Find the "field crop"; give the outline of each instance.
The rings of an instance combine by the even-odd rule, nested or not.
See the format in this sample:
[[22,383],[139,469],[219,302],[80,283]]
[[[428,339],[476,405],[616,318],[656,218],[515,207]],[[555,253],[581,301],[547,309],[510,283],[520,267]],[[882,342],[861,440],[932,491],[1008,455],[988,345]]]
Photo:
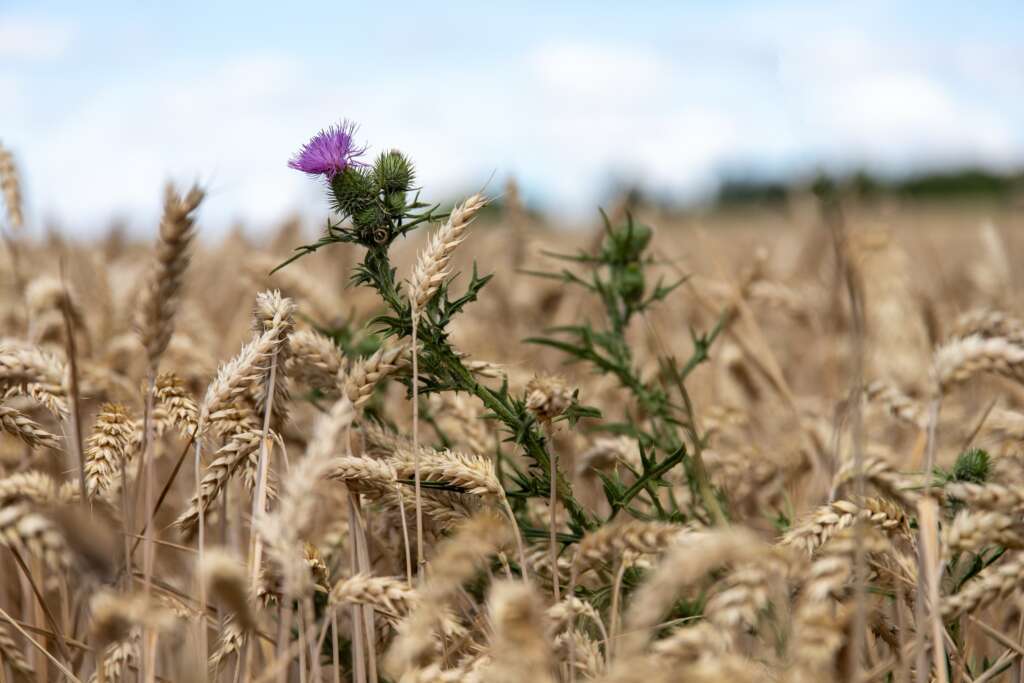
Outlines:
[[32,240],[26,234],[16,165],[0,147],[5,249],[0,304],[0,681],[387,681],[418,682],[1020,680],[1024,666],[1024,322],[1017,304],[1020,219],[1013,206],[865,201],[823,184],[773,208],[670,214],[643,206],[612,206],[589,231],[565,231],[523,208],[514,185],[472,193],[452,205],[430,203],[430,184],[399,151],[370,154],[344,124],[317,135],[291,162],[326,187],[328,224],[312,242],[299,220],[259,239],[237,232],[216,243],[203,235],[204,189],[167,186],[154,241],[143,244],[117,231],[83,242],[67,231]]

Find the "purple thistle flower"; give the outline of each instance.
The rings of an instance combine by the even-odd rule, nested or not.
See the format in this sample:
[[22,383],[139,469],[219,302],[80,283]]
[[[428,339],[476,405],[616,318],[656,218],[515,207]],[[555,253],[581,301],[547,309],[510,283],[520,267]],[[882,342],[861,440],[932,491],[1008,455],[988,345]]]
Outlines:
[[349,165],[362,165],[357,159],[367,148],[354,145],[353,136],[356,129],[356,124],[346,120],[317,133],[288,163],[288,167],[313,175],[322,174],[329,180],[346,169]]

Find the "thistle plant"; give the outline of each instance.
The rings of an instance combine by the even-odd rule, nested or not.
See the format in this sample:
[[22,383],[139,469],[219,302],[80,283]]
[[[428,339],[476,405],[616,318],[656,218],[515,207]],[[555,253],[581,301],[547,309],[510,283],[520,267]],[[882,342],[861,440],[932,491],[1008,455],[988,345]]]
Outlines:
[[[457,292],[452,288],[455,277],[446,267],[452,241],[433,240],[438,263],[418,263],[411,288],[402,286],[389,259],[389,250],[394,241],[420,226],[450,218],[456,241],[463,239],[462,228],[455,226],[461,213],[478,210],[484,198],[474,197],[450,214],[420,200],[412,161],[396,149],[379,154],[372,166],[360,160],[366,149],[353,142],[354,126],[345,123],[320,133],[293,160],[290,166],[323,177],[329,192],[329,199],[338,219],[327,223],[325,234],[315,243],[297,248],[295,255],[280,265],[278,269],[331,243],[352,243],[366,248],[361,262],[355,267],[350,284],[375,289],[386,310],[369,323],[382,338],[412,339],[415,316],[418,380],[415,393],[423,396],[446,391],[467,392],[481,401],[487,411],[484,417],[500,422],[509,442],[519,448],[531,463],[525,471],[508,461],[515,487],[505,495],[522,505],[527,497],[545,498],[550,486],[551,459],[548,440],[534,413],[528,409],[526,396],[511,393],[506,379],[497,390],[480,382],[451,343],[448,332],[452,321],[476,298],[492,276],[481,276],[475,267],[464,290]],[[555,470],[554,490],[568,512],[573,539],[596,526],[596,520],[579,504],[565,475]],[[574,423],[581,418],[599,416],[595,409],[579,405],[575,395],[558,419]],[[412,379],[395,377],[406,384],[413,395]],[[539,535],[546,535],[547,530],[533,530]]]
[[[640,377],[628,338],[632,322],[674,291],[684,280],[666,284],[663,278],[649,286],[647,270],[656,263],[647,251],[653,234],[649,227],[636,223],[629,214],[625,224],[614,228],[603,212],[605,237],[598,253],[563,254],[544,252],[551,257],[590,268],[589,277],[581,276],[564,267],[560,272],[525,271],[533,275],[557,280],[586,289],[600,299],[605,319],[603,328],[590,323],[549,328],[544,336],[532,337],[525,341],[559,349],[574,361],[590,364],[598,373],[613,375],[634,400],[633,410],[625,422],[606,424],[604,428],[637,439],[642,469],[632,471],[636,482],[627,487],[617,475],[600,474],[613,518],[621,509],[641,518],[641,513],[630,508],[631,501],[640,494],[648,498],[659,519],[681,521],[688,516],[701,516],[695,508],[687,516],[672,496],[665,504],[656,490],[664,483],[664,475],[678,465],[684,466],[692,492],[716,521],[724,521],[722,502],[710,485],[701,454],[706,441],[696,428],[695,411],[684,383],[688,375],[707,358],[711,346],[726,324],[727,316],[723,315],[709,334],[692,333],[693,353],[681,368],[672,356],[659,357],[660,372],[658,382],[646,382]],[[639,414],[648,417],[645,423],[635,417]]]
[[[606,314],[606,328],[595,328],[591,323],[548,329],[546,335],[525,340],[553,347],[614,376],[634,397],[635,413],[647,416],[645,424],[633,418],[603,427],[635,438],[640,446],[641,468],[627,487],[617,475],[602,475],[605,495],[613,512],[608,520],[597,520],[576,500],[570,483],[553,458],[545,423],[531,407],[529,394],[513,395],[506,380],[496,389],[482,384],[466,365],[463,356],[452,346],[448,331],[453,319],[477,298],[492,276],[478,274],[475,264],[466,288],[456,292],[448,263],[453,247],[466,238],[465,227],[485,200],[478,194],[448,213],[420,200],[413,161],[396,149],[379,154],[371,165],[361,161],[367,149],[354,141],[355,125],[346,122],[315,135],[290,164],[293,168],[323,177],[337,220],[328,222],[325,233],[317,242],[300,247],[280,268],[331,243],[354,243],[366,248],[361,262],[355,267],[351,283],[376,290],[386,310],[369,323],[382,338],[414,339],[417,350],[416,384],[406,376],[394,378],[407,384],[411,398],[445,391],[466,392],[478,398],[487,410],[485,417],[500,422],[508,441],[526,456],[530,464],[525,470],[504,457],[506,496],[521,507],[528,498],[547,498],[551,491],[568,512],[570,533],[557,536],[561,542],[569,544],[624,511],[641,519],[651,515],[630,505],[638,495],[648,499],[657,519],[678,522],[711,514],[713,520],[725,521],[722,500],[712,489],[701,456],[705,442],[697,430],[694,410],[685,386],[686,377],[703,361],[726,322],[724,315],[709,334],[693,335],[694,352],[682,366],[669,356],[661,358],[660,382],[642,381],[626,337],[633,322],[676,289],[681,282],[648,284],[648,271],[655,262],[648,252],[653,231],[629,218],[624,226],[613,228],[605,215],[605,238],[598,254],[549,255],[591,268],[589,280],[564,268],[560,273],[531,272],[587,289],[598,297]],[[408,286],[402,287],[388,257],[391,244],[412,230],[448,218],[448,222],[434,235],[416,266]],[[702,509],[683,510],[671,495],[666,503],[658,493],[667,472],[681,466]],[[583,417],[600,417],[598,410],[581,404],[573,392],[565,409],[550,421],[574,424]],[[546,538],[551,530],[523,528],[531,538]]]

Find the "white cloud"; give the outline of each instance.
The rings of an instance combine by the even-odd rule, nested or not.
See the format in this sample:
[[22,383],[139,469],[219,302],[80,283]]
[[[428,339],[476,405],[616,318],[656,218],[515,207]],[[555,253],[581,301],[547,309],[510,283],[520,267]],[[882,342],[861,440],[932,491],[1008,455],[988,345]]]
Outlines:
[[[901,171],[921,165],[978,163],[1005,165],[1023,160],[1022,132],[1014,122],[1013,109],[1002,108],[1011,89],[990,80],[986,86],[975,80],[970,88],[957,79],[957,60],[950,60],[946,52],[934,52],[920,45],[887,42],[883,36],[848,30],[786,46],[780,71],[786,90],[786,102],[801,126],[804,147],[847,165],[866,165]],[[1019,94],[1010,98],[1018,109],[1024,102]]]
[[[978,84],[983,94],[963,92],[927,51],[852,29],[774,46],[747,52],[767,55],[765,64],[734,59],[735,40],[717,52],[712,38],[700,54],[674,52],[672,47],[573,40],[551,42],[484,64],[469,61],[431,64],[430,70],[344,68],[279,54],[245,54],[226,60],[165,61],[136,80],[112,80],[54,113],[48,96],[25,79],[0,70],[0,99],[13,92],[14,107],[0,111],[2,127],[25,135],[13,143],[29,175],[30,199],[41,215],[54,214],[71,229],[96,228],[110,215],[126,215],[147,232],[155,230],[162,183],[169,177],[185,183],[198,178],[210,185],[211,195],[203,210],[204,229],[225,229],[236,217],[261,228],[298,208],[317,218],[326,210],[319,183],[285,167],[285,161],[310,134],[344,115],[364,124],[359,135],[379,149],[397,145],[415,158],[429,197],[440,198],[481,185],[491,173],[518,172],[528,194],[545,196],[556,210],[589,217],[609,177],[637,177],[661,190],[691,193],[707,188],[721,169],[750,161],[778,168],[825,159],[904,166],[922,160],[974,158],[1006,164],[1024,159],[1024,139],[1014,114],[1024,108],[1024,97],[995,82]],[[48,192],[56,168],[62,180],[58,191]],[[965,72],[985,60],[963,58]]]
[[624,48],[578,42],[551,43],[536,49],[530,58],[531,65],[543,85],[567,97],[606,98],[619,98],[649,94],[664,83],[668,77],[670,69],[668,64],[659,56],[636,46]]
[[65,55],[72,44],[75,32],[70,23],[58,20],[33,17],[0,16],[0,58],[30,61],[55,60]]

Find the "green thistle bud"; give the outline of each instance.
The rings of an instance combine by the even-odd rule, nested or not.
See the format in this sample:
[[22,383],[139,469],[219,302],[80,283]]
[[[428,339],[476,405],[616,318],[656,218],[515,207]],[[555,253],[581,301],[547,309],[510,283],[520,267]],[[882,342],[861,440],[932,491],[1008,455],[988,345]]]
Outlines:
[[334,208],[340,213],[347,216],[355,216],[373,203],[378,193],[378,189],[371,174],[361,169],[350,166],[342,172],[335,175],[331,182],[331,188],[334,201]]
[[611,232],[606,239],[604,247],[605,255],[609,260],[620,263],[638,261],[652,238],[652,231],[649,227],[631,223],[626,226],[621,227]]
[[988,453],[981,449],[971,449],[959,455],[953,467],[952,476],[953,481],[962,481],[976,483],[982,483],[987,480],[989,473],[990,459]]
[[390,238],[390,232],[384,210],[377,202],[372,202],[352,216],[352,222],[358,233],[360,241],[364,244],[382,244],[388,242]]
[[401,216],[405,212],[407,205],[406,196],[406,192],[402,191],[396,191],[388,194],[385,199],[385,204],[389,213],[393,216]]
[[629,263],[622,272],[621,278],[619,284],[620,294],[625,301],[632,303],[636,303],[642,300],[645,287],[645,280],[642,267],[637,263]]
[[413,164],[407,157],[397,150],[392,150],[383,153],[377,158],[373,171],[376,182],[386,195],[408,192],[412,187],[415,175]]

